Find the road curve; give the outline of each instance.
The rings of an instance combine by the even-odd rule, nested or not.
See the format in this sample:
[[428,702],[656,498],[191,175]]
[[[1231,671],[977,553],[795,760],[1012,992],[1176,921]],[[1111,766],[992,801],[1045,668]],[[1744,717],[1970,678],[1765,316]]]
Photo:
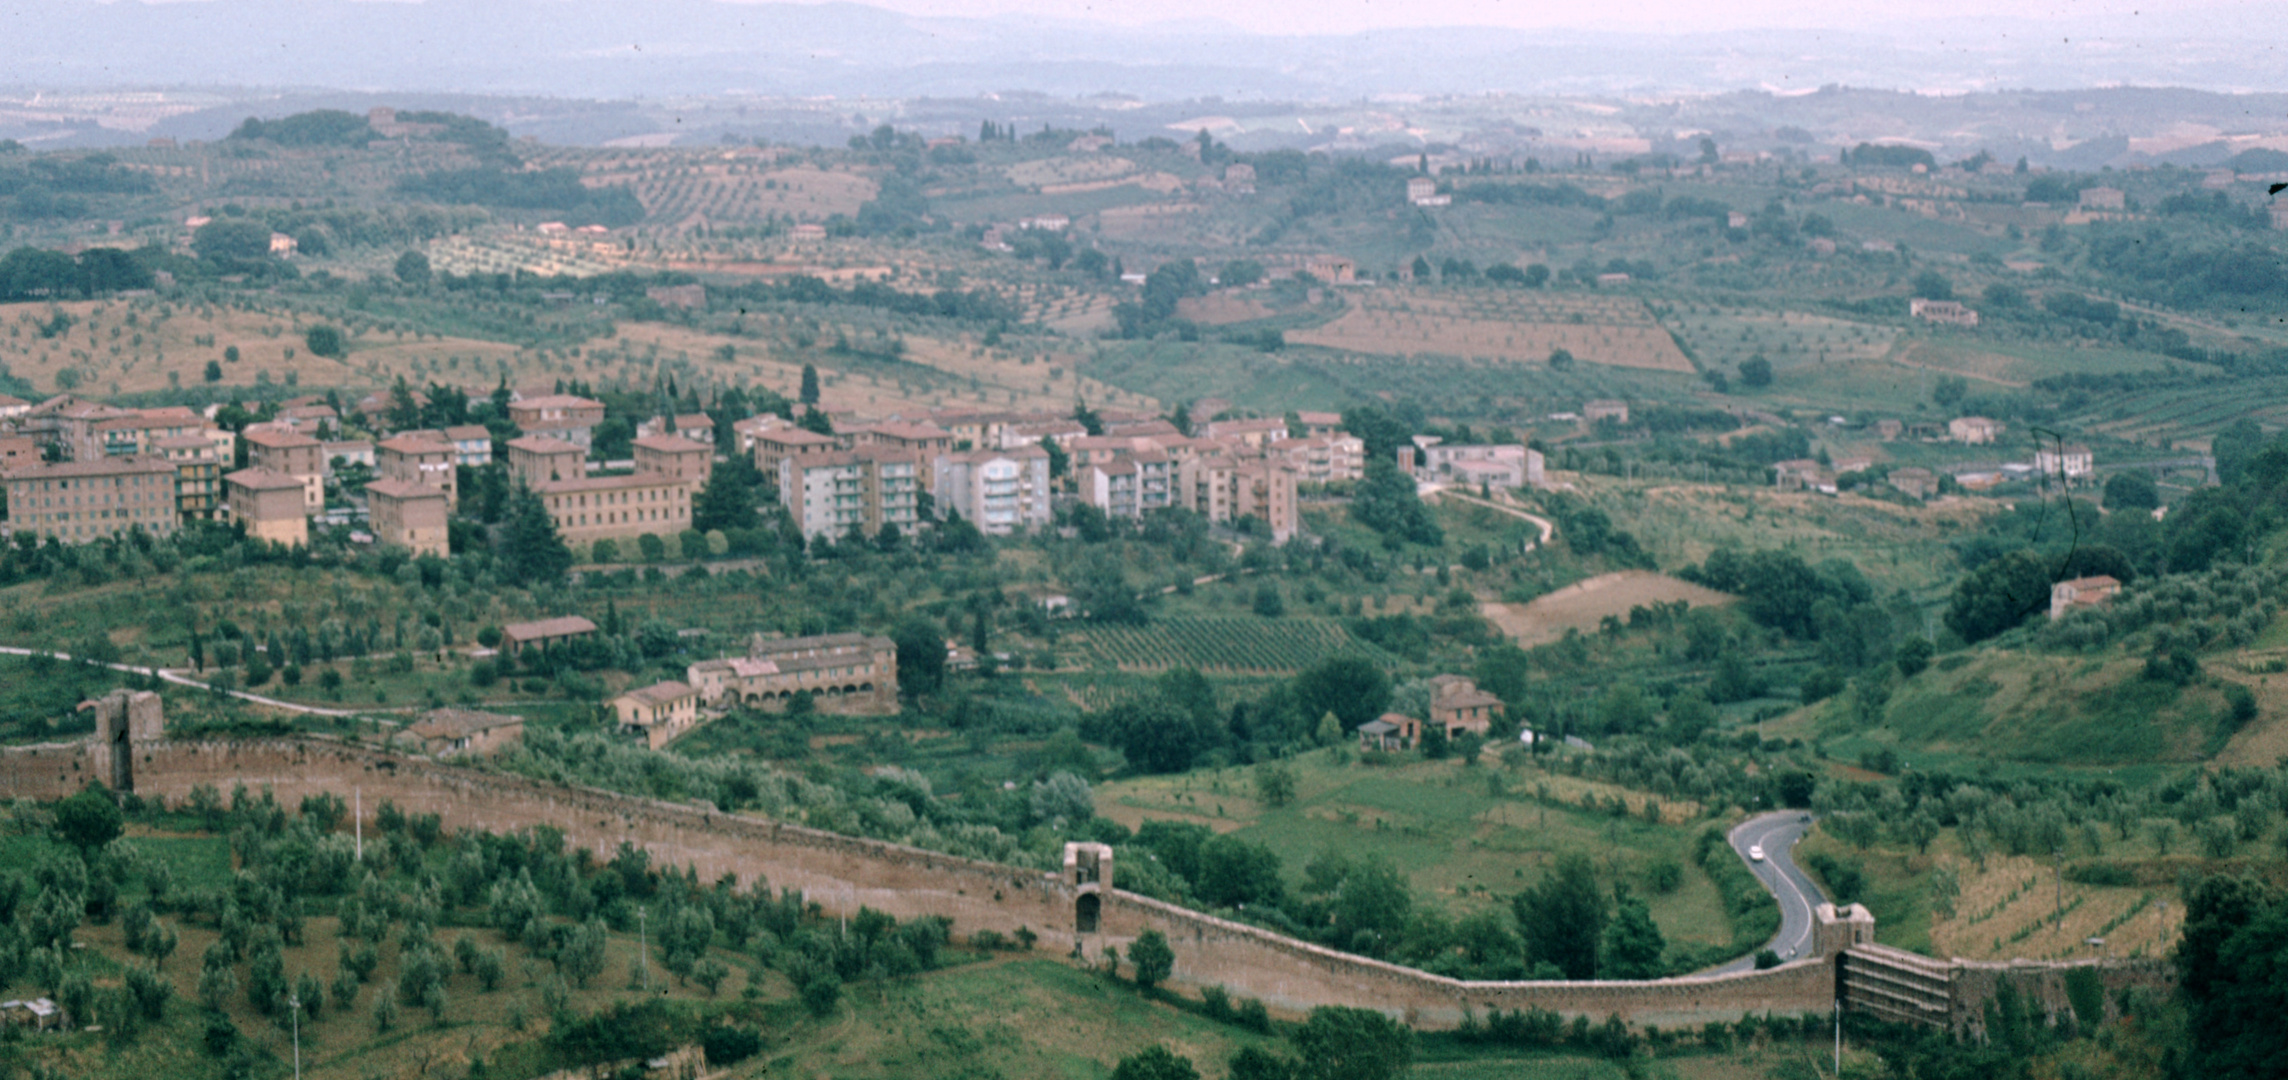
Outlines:
[[[1810,951],[1813,908],[1827,900],[1817,884],[1792,859],[1792,848],[1809,830],[1810,814],[1799,809],[1753,816],[1730,831],[1727,838],[1730,846],[1779,902],[1782,919],[1778,934],[1765,946],[1785,962]],[[1708,977],[1754,970],[1754,953],[1715,967],[1693,973],[1693,977]],[[1761,863],[1748,859],[1748,848],[1759,845],[1767,856]]]
[[1536,547],[1546,546],[1554,536],[1555,526],[1551,521],[1513,506],[1486,500],[1437,484],[1421,485],[1424,494],[1437,499],[1452,498],[1459,501],[1495,510],[1527,521],[1537,527],[1540,535]]

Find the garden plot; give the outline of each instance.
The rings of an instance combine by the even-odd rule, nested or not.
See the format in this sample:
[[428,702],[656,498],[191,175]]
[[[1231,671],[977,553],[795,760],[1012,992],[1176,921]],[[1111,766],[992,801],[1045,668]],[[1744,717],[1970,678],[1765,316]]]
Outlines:
[[[1934,912],[1930,941],[1937,955],[2003,961],[2017,958],[2059,960],[2088,958],[2097,953],[2087,939],[2103,937],[2105,954],[2117,957],[2163,957],[2171,950],[2184,916],[2172,888],[2096,887],[2066,880],[2061,887],[2053,864],[2028,857],[1989,856],[1984,872],[1966,858],[1942,859],[1958,876],[1960,891],[1952,918]],[[2055,919],[2062,908],[2063,924]]]
[[1094,665],[1129,672],[1152,672],[1187,666],[1208,673],[1278,674],[1296,672],[1331,656],[1347,653],[1390,659],[1373,646],[1352,637],[1336,619],[1300,617],[1272,619],[1247,616],[1181,616],[1157,620],[1144,627],[1095,626],[1078,643]]
[[1632,570],[1599,575],[1573,584],[1522,605],[1487,602],[1482,605],[1482,615],[1527,648],[1561,639],[1568,629],[1589,633],[1596,630],[1607,616],[1627,620],[1631,608],[1681,601],[1696,607],[1730,603],[1732,596],[1658,573]]
[[1430,293],[1415,291],[1378,290],[1358,295],[1350,311],[1322,327],[1288,332],[1287,341],[1353,352],[1395,356],[1442,355],[1541,365],[1558,349],[1565,350],[1579,361],[1620,367],[1689,373],[1694,367],[1642,302],[1634,298],[1495,291]]

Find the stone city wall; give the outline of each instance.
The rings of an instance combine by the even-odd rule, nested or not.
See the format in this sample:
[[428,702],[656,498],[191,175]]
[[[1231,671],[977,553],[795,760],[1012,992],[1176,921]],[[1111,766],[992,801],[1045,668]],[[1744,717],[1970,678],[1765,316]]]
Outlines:
[[[1124,892],[1104,892],[1099,934],[1075,934],[1076,890],[1056,874],[978,861],[713,810],[467,769],[322,738],[245,741],[153,741],[134,745],[136,793],[179,803],[198,785],[211,785],[226,796],[238,785],[270,792],[284,806],[326,792],[374,813],[384,799],[410,814],[435,813],[448,828],[506,833],[546,825],[564,832],[568,846],[588,848],[607,858],[624,841],[647,849],[656,865],[693,866],[704,881],[731,874],[744,886],[763,878],[773,888],[795,888],[829,912],[854,912],[861,904],[902,918],[939,914],[953,919],[958,932],[1032,930],[1047,949],[1097,955],[1107,944],[1125,950],[1147,928],[1165,933],[1176,955],[1175,984],[1217,985],[1291,1015],[1325,1004],[1374,1008],[1427,1028],[1453,1027],[1469,1012],[1538,1008],[1566,1015],[1675,1027],[1762,1013],[1825,1013],[1833,1004],[1834,967],[1816,958],[1725,978],[1636,982],[1466,982],[1344,953]],[[69,796],[94,778],[86,743],[8,749],[0,754],[0,797],[52,799]]]

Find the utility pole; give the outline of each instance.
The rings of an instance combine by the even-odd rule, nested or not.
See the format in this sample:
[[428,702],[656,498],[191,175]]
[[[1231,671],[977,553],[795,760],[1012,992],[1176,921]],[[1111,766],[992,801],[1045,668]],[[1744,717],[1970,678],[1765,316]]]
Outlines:
[[2062,862],[2064,850],[2062,846],[2054,848],[2055,915],[2053,924],[2062,928]]
[[299,1051],[299,1011],[300,1005],[298,993],[290,994],[288,1004],[292,1011],[293,1025],[293,1041],[294,1067],[296,1080],[300,1080],[301,1074]]
[[353,812],[353,822],[355,833],[355,850],[356,860],[362,864],[362,787],[353,789],[355,804],[355,808]]
[[648,993],[649,989],[648,936],[647,908],[639,905],[639,936],[640,946],[639,963],[642,968],[644,989]]
[[1840,1002],[1838,1002],[1834,1009],[1835,1032],[1834,1055],[1834,1061],[1835,1075],[1840,1079],[1841,1074],[1840,1065]]

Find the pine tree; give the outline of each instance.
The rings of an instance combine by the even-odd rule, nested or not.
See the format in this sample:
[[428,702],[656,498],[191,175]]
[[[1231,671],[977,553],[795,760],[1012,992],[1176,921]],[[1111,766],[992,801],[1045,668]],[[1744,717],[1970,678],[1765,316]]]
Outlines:
[[735,456],[715,469],[693,505],[692,527],[700,531],[754,529],[760,525],[753,482],[756,477],[751,460]]
[[806,363],[802,371],[799,395],[803,404],[815,406],[820,400],[820,380],[815,366]]
[[554,583],[562,581],[572,562],[571,553],[558,533],[552,518],[540,497],[520,481],[511,494],[505,521],[500,561],[518,584]]

